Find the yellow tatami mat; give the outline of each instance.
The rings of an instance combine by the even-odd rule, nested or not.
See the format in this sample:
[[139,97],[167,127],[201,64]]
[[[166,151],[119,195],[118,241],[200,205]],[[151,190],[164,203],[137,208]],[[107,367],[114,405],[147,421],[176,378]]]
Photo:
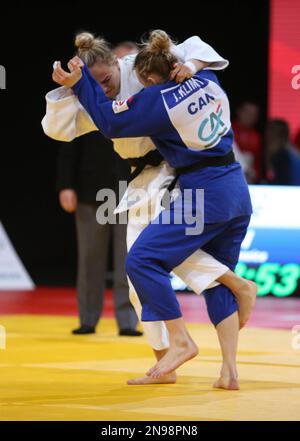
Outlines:
[[240,333],[238,363],[241,391],[225,391],[212,389],[212,383],[217,378],[220,366],[220,353],[215,332],[211,325],[189,324],[190,332],[199,345],[200,353],[197,358],[187,363],[178,370],[178,381],[176,385],[126,386],[126,379],[142,375],[153,363],[152,353],[143,337],[117,337],[115,322],[110,319],[103,319],[96,335],[86,336],[72,336],[69,331],[78,324],[75,317],[58,316],[18,315],[14,316],[0,316],[0,325],[5,327],[7,334],[6,349],[0,349],[0,420],[199,420],[300,420],[300,349],[293,349],[291,344],[293,336],[291,332],[283,330],[248,328]]

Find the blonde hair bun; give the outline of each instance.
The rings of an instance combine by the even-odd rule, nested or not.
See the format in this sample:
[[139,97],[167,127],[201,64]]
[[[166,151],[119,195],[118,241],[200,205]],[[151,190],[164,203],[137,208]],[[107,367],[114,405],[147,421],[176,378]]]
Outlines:
[[94,46],[95,42],[95,38],[94,35],[88,32],[83,32],[81,33],[76,35],[75,40],[75,47],[76,47],[81,51],[86,51],[91,50]]
[[148,50],[152,53],[156,55],[160,54],[161,53],[168,53],[170,50],[172,43],[172,41],[166,32],[162,30],[155,30],[150,33],[148,44]]
[[88,67],[92,67],[96,62],[111,64],[115,60],[115,56],[112,52],[110,45],[106,40],[100,37],[95,37],[92,33],[88,32],[81,32],[75,36],[75,41],[76,53],[81,59]]

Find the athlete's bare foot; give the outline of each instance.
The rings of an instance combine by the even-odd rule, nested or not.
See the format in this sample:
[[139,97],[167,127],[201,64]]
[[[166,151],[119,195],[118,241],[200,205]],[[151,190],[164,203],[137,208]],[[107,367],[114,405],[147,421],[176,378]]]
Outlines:
[[159,378],[154,378],[147,376],[128,380],[127,383],[129,385],[141,385],[162,384],[175,384],[176,382],[176,372],[172,372],[168,374]]
[[238,380],[236,379],[238,378],[226,377],[220,377],[213,385],[214,388],[216,388],[228,390],[238,390],[240,389]]
[[152,378],[159,378],[168,374],[175,370],[184,363],[189,360],[195,357],[198,353],[198,349],[196,345],[191,338],[188,338],[175,345],[171,345],[168,351],[164,357],[153,367],[145,374]]
[[239,328],[241,329],[244,327],[250,316],[255,304],[258,288],[256,284],[252,281],[247,280],[243,278],[237,290],[232,291],[235,296],[239,306]]

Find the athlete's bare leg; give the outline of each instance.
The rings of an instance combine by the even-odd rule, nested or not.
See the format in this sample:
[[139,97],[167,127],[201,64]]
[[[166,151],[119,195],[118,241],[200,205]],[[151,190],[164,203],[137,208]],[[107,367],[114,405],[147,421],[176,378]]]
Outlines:
[[238,340],[239,324],[239,320],[237,312],[236,312],[225,319],[216,326],[216,329],[221,348],[223,360],[220,377],[213,385],[214,388],[219,388],[229,390],[239,390],[238,376],[236,364],[236,359]]

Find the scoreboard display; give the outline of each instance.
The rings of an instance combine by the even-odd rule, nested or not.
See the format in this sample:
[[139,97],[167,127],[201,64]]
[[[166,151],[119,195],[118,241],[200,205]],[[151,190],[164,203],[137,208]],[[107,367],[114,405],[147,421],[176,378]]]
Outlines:
[[278,297],[282,297],[294,295],[300,295],[300,187],[276,186],[249,186],[253,207],[253,213],[247,234],[242,245],[239,262],[236,269],[236,273],[243,277],[256,282],[259,288],[258,295],[263,296],[269,294]]
[[[256,282],[258,286],[258,296],[264,296],[268,295],[277,297],[300,296],[300,187],[253,185],[249,186],[253,208],[253,213],[247,234],[242,244],[239,261],[236,270],[236,274]],[[183,290],[187,288],[180,279],[172,274],[172,285],[175,290]]]

